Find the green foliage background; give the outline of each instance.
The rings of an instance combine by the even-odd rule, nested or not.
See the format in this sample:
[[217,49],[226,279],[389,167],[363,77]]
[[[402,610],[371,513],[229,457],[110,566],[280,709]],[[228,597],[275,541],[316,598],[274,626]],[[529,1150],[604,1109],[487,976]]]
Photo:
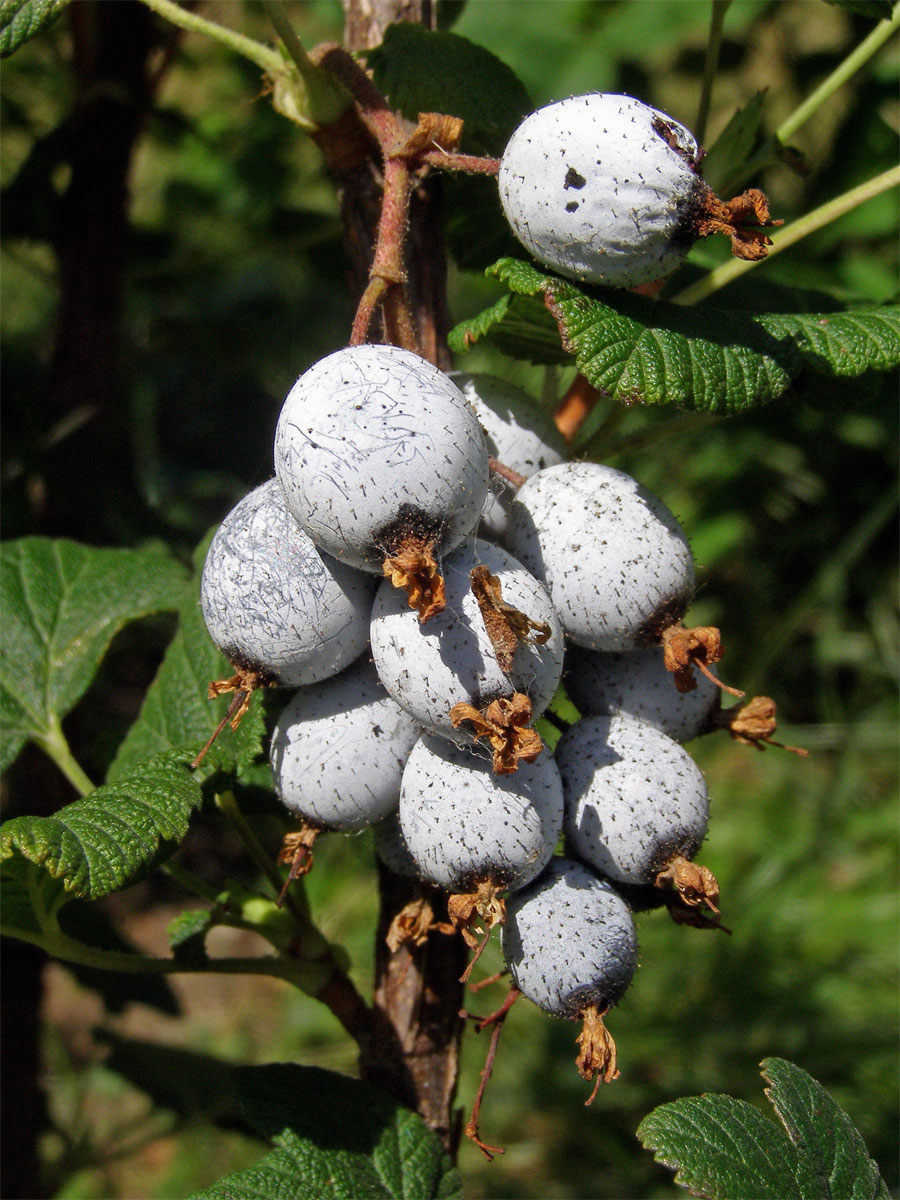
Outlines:
[[[490,1166],[466,1143],[460,1156],[466,1195],[476,1197],[672,1197],[678,1190],[635,1141],[636,1126],[654,1105],[692,1092],[723,1091],[761,1105],[757,1063],[768,1054],[795,1060],[824,1084],[858,1124],[891,1189],[896,1189],[897,769],[896,378],[789,392],[772,406],[721,422],[662,409],[597,412],[591,450],[660,493],[690,532],[702,585],[691,617],[723,627],[726,679],[778,700],[783,740],[809,747],[809,760],[710,738],[691,747],[709,778],[715,813],[703,858],[719,877],[729,937],[676,928],[656,912],[640,917],[641,971],[611,1023],[623,1076],[584,1110],[585,1089],[573,1066],[575,1028],[519,1006],[507,1024],[483,1116],[483,1134],[509,1151]],[[118,450],[118,461],[96,461],[93,420],[65,427],[44,401],[57,291],[46,221],[66,182],[51,143],[70,101],[66,18],[5,63],[2,89],[4,481],[4,537],[41,533],[108,545],[172,544],[183,558],[236,499],[271,472],[271,438],[282,397],[301,369],[346,341],[353,312],[346,294],[336,202],[315,147],[261,97],[258,70],[197,38],[186,38],[141,142],[132,175],[132,228],[126,298],[126,402],[105,436]],[[54,1130],[44,1147],[50,1186],[65,1197],[183,1195],[260,1156],[260,1143],[205,1121],[205,1105],[167,1092],[151,1115],[144,1093],[125,1080],[141,1071],[121,1048],[113,1071],[71,1020],[84,996],[65,969],[54,969],[44,1037]],[[453,30],[491,49],[520,75],[536,105],[578,90],[636,93],[691,126],[696,112],[709,6],[689,0],[469,0]],[[352,1071],[353,1050],[327,1011],[279,984],[191,979],[174,985],[189,1016],[177,1021],[135,1004],[121,1017],[97,1011],[108,1036],[166,1041],[235,1063],[288,1060]],[[815,0],[737,0],[729,11],[707,142],[713,141],[734,110],[765,88],[766,128],[774,128],[871,27],[864,18]],[[890,45],[795,137],[810,166],[804,177],[773,167],[761,179],[777,215],[791,219],[897,161],[896,44]],[[897,291],[896,195],[888,192],[754,272],[721,296],[735,305],[778,306],[787,287],[816,289],[844,306],[891,300]],[[324,840],[308,890],[327,935],[349,948],[360,988],[370,988],[374,882],[369,837]],[[83,763],[96,778],[103,775],[133,714],[108,696],[130,662],[157,661],[171,627],[154,620],[120,634],[100,678],[66,723]],[[141,886],[110,906],[131,933],[149,935],[176,902],[162,884]],[[305,45],[340,37],[340,6],[327,0],[285,4]],[[453,272],[450,301],[455,320],[475,314],[500,293],[476,271]],[[201,819],[193,837],[194,868],[252,877],[232,847],[210,840]],[[459,365],[505,373],[539,392],[543,373],[478,348]],[[254,4],[210,3],[205,14],[264,39],[270,31]],[[485,1046],[467,1037],[460,1100],[471,1103]],[[722,250],[704,243],[691,254],[694,267],[711,266]]]

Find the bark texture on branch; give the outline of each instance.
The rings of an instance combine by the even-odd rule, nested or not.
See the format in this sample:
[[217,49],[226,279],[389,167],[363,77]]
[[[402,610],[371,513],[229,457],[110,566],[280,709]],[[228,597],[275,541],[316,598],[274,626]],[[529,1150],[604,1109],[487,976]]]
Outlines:
[[[393,921],[410,899],[422,893],[422,885],[398,877],[379,864],[380,911],[377,935],[372,1039],[360,1065],[363,1076],[418,1111],[451,1150],[456,1150],[460,1123],[454,1120],[453,1107],[457,1079],[463,990],[459,978],[466,964],[466,948],[459,935],[432,933],[422,947],[403,945],[393,952],[384,940]],[[413,193],[405,265],[419,352],[443,369],[451,364],[445,337],[450,324],[446,307],[446,256],[440,220],[440,181],[432,175]],[[358,300],[368,283],[380,212],[380,162],[369,159],[338,176],[352,293]],[[406,19],[434,28],[436,4],[431,0],[345,0],[345,46],[351,53],[379,45],[389,24]],[[425,888],[440,920],[446,921],[446,897],[436,889]],[[373,338],[380,336],[377,326],[370,331]]]

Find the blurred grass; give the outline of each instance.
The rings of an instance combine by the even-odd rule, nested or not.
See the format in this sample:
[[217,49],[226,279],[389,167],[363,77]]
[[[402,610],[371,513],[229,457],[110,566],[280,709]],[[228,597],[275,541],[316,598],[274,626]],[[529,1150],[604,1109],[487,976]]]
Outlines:
[[[634,1130],[651,1107],[682,1094],[721,1090],[763,1105],[758,1061],[771,1053],[795,1060],[828,1087],[858,1125],[897,1194],[897,712],[896,379],[789,394],[766,410],[715,423],[662,410],[597,411],[604,457],[659,492],[689,530],[700,570],[694,619],[721,624],[727,649],[723,678],[776,697],[784,741],[810,747],[808,761],[773,749],[761,754],[717,736],[691,746],[709,778],[715,812],[702,858],[720,878],[728,936],[675,927],[659,912],[639,917],[643,966],[611,1024],[623,1074],[585,1110],[587,1090],[574,1067],[576,1026],[552,1021],[520,1001],[509,1018],[482,1115],[482,1134],[508,1150],[491,1165],[468,1143],[460,1155],[468,1197],[672,1197],[680,1193],[635,1141]],[[288,385],[311,361],[346,341],[352,313],[345,294],[336,202],[314,149],[260,97],[258,72],[189,37],[140,148],[132,179],[134,233],[125,321],[130,404],[122,453],[133,464],[133,487],[114,508],[99,504],[91,475],[91,425],[49,442],[42,396],[56,297],[55,268],[42,220],[65,172],[38,181],[17,208],[5,203],[0,290],[4,362],[4,535],[43,531],[41,498],[50,490],[79,495],[91,541],[120,543],[161,535],[185,553],[243,492],[270,473],[273,423]],[[353,1050],[327,1010],[271,981],[188,978],[176,983],[185,1015],[176,1021],[137,1006],[114,1018],[58,966],[49,971],[44,1057],[56,1131],[43,1146],[56,1193],[67,1197],[184,1195],[259,1157],[261,1145],[248,1137],[150,1110],[146,1096],[100,1065],[103,1053],[89,1035],[94,1024],[245,1063],[292,1059],[352,1072]],[[493,49],[521,74],[536,105],[577,90],[630,90],[691,125],[696,110],[708,8],[693,1],[469,0],[455,31]],[[767,128],[773,128],[869,29],[866,21],[817,0],[736,0],[729,10],[709,129],[712,140],[736,107],[767,86]],[[896,46],[892,46],[796,136],[811,168],[805,177],[774,167],[761,180],[780,216],[791,217],[893,164],[897,153]],[[716,300],[742,306],[774,294],[773,283],[824,289],[843,303],[881,302],[897,293],[896,197],[886,196],[756,271]],[[4,187],[66,112],[68,36],[63,20],[4,65],[0,166]],[[348,948],[359,989],[371,992],[374,878],[369,837],[322,839],[307,889],[325,933]],[[123,903],[124,927],[160,953],[175,897],[163,894]],[[325,0],[286,5],[305,43],[340,36],[340,6]],[[455,318],[475,313],[496,295],[496,286],[472,273],[452,272],[451,305]],[[264,39],[269,35],[258,5],[219,2],[206,13]],[[486,1046],[470,1032],[465,1041],[459,1104],[472,1104]],[[539,392],[544,372],[522,364],[502,364],[479,349],[464,367],[500,371]],[[200,828],[193,849],[215,880],[236,862]],[[703,243],[691,256],[697,269],[713,264],[722,251]],[[485,975],[500,966],[494,946],[485,955]],[[493,1007],[486,992],[471,1007]]]

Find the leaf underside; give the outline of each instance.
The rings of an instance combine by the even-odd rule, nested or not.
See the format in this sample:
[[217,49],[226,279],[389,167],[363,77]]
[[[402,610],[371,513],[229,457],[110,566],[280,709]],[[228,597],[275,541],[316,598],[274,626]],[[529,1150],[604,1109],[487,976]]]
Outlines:
[[86,691],[114,635],[130,620],[177,607],[185,591],[185,569],[169,555],[157,550],[100,549],[65,540],[29,537],[4,544],[0,550],[0,584],[4,629],[0,652],[0,771],[8,768],[28,738],[46,738]]
[[479,315],[456,326],[450,336],[451,348],[459,353],[486,339],[508,355],[543,363],[574,363],[581,374],[603,393],[624,404],[675,405],[681,408],[725,416],[771,402],[802,373],[850,378],[900,365],[900,306],[887,306],[834,313],[764,314],[677,305],[619,290],[587,288],[542,272],[526,263],[510,258],[498,260],[487,272],[504,282],[511,292]]

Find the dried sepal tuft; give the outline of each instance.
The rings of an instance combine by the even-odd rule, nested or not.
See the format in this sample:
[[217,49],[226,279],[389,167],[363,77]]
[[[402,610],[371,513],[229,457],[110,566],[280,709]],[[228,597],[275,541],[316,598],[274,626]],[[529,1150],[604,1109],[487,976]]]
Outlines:
[[603,1020],[606,1010],[602,1012],[592,1005],[584,1011],[582,1029],[576,1040],[579,1050],[576,1060],[576,1065],[581,1076],[588,1081],[595,1080],[595,1086],[585,1105],[589,1106],[595,1097],[600,1083],[610,1083],[619,1076],[615,1041],[607,1029]]
[[494,700],[482,710],[463,702],[457,704],[451,709],[450,718],[455,729],[464,721],[471,721],[475,730],[473,737],[476,742],[483,738],[487,739],[493,750],[493,771],[498,774],[511,774],[516,770],[520,761],[533,762],[543,750],[543,743],[538,732],[529,726],[532,715],[531,700],[522,693],[514,693],[512,697]]
[[278,899],[278,904],[281,905],[291,883],[296,879],[309,873],[314,863],[313,848],[314,844],[321,832],[320,828],[304,823],[300,830],[285,835],[276,861],[278,865],[290,864],[288,875]]
[[677,893],[680,902],[690,908],[705,907],[718,916],[719,885],[713,873],[706,867],[695,863],[682,856],[677,856],[668,862],[664,868],[656,874],[655,886],[662,888],[673,888]]
[[765,231],[784,222],[771,220],[768,199],[760,189],[752,188],[724,203],[710,191],[701,215],[697,219],[694,227],[698,238],[721,232],[730,237],[733,256],[750,261],[758,261],[766,257],[772,241]]
[[409,535],[398,549],[384,560],[383,571],[394,587],[405,590],[411,608],[418,613],[420,623],[424,623],[444,609],[446,604],[444,581],[434,554],[435,544],[433,539],[428,540]]
[[419,896],[407,902],[393,918],[385,939],[390,950],[395,953],[401,946],[410,944],[414,947],[420,947],[426,943],[430,933],[454,934],[456,930],[453,924],[435,921],[432,904],[426,896]]
[[807,749],[787,745],[774,740],[773,736],[777,729],[775,701],[768,697],[758,695],[743,705],[719,712],[716,716],[716,725],[728,729],[732,738],[742,744],[751,745],[762,751],[769,745],[784,749],[801,757],[808,757]]
[[519,642],[532,642],[539,645],[545,644],[553,633],[548,623],[536,621],[503,600],[500,579],[482,564],[471,570],[470,575],[472,590],[478,603],[484,625],[501,669],[507,673],[512,670],[513,658]]
[[704,627],[686,628],[679,623],[671,626],[662,633],[661,640],[666,668],[672,672],[676,687],[682,694],[695,689],[694,669],[698,670],[723,690],[741,698],[745,693],[722,683],[710,669],[711,665],[720,661],[724,653],[720,631],[715,627]]

